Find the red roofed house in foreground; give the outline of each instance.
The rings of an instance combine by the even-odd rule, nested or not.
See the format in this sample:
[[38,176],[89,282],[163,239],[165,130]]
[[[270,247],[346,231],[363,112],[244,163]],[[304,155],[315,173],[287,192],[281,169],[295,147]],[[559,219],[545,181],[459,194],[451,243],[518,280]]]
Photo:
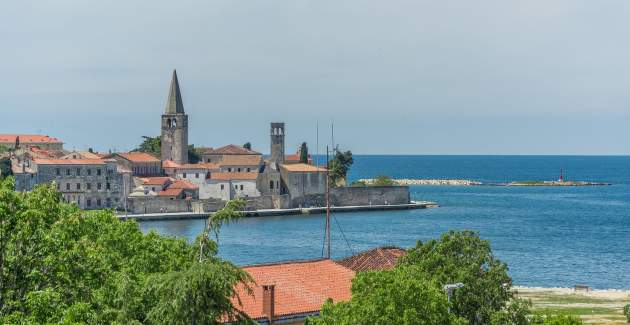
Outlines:
[[390,269],[394,268],[399,258],[406,254],[406,250],[398,247],[389,246],[385,247],[380,247],[359,253],[355,255],[337,261],[335,262],[354,271],[359,272]]
[[237,288],[243,306],[239,306],[235,298],[233,304],[246,313],[253,319],[262,324],[270,323],[297,324],[303,323],[306,317],[318,315],[323,304],[329,298],[335,302],[349,300],[351,296],[351,282],[354,277],[355,272],[328,259],[249,266],[242,268],[252,276],[256,284],[252,287],[253,291],[253,296],[247,294],[244,288]]

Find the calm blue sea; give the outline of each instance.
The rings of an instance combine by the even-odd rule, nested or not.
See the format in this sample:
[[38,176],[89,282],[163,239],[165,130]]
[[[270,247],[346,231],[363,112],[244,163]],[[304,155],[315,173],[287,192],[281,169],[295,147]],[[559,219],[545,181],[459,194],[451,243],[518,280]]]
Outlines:
[[[470,229],[478,231],[483,238],[489,240],[497,257],[508,263],[511,275],[517,285],[553,287],[568,287],[579,283],[598,288],[630,289],[630,156],[356,156],[350,175],[351,180],[385,174],[397,178],[455,178],[497,183],[519,180],[554,180],[558,178],[560,169],[564,169],[565,179],[610,182],[612,186],[590,187],[504,187],[492,186],[466,187],[444,186],[413,186],[412,199],[436,201],[441,208],[407,211],[336,214],[332,224],[333,256],[338,258],[381,245],[413,246],[418,239],[424,241],[437,237],[445,231]],[[322,256],[324,215],[248,218],[222,229],[220,240],[220,256],[241,265],[297,259],[317,258]],[[154,229],[161,233],[192,239],[202,230],[204,220],[141,222],[142,230]]]

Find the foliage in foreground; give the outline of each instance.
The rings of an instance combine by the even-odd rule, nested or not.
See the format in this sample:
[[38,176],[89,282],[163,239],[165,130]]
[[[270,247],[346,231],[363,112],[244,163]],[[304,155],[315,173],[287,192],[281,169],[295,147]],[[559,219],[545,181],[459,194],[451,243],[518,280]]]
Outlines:
[[623,312],[626,317],[628,323],[630,323],[630,304],[624,306]]
[[[126,324],[215,324],[220,317],[244,318],[229,301],[237,283],[249,284],[250,279],[247,274],[235,266],[216,257],[216,243],[208,238],[198,238],[194,245],[182,239],[162,237],[154,232],[142,233],[135,221],[120,222],[111,211],[85,212],[72,205],[60,203],[60,195],[53,186],[39,186],[29,193],[13,192],[13,178],[0,182],[0,324],[28,323],[41,324],[45,323]],[[212,249],[201,252],[198,243],[211,242]],[[221,224],[213,220],[212,225]]]
[[[426,243],[418,242],[415,248],[410,249],[393,270],[375,271],[358,274],[353,281],[351,301],[334,304],[328,301],[322,308],[321,316],[308,321],[312,324],[480,324],[503,325],[534,325],[543,324],[566,325],[582,324],[578,318],[560,315],[548,316],[538,316],[532,314],[530,301],[514,298],[511,289],[512,280],[507,273],[507,265],[494,257],[489,242],[481,239],[477,233],[470,231],[456,232],[452,231],[442,235],[439,240],[431,240]],[[451,302],[447,302],[446,294],[442,291],[444,284],[464,283],[463,287],[453,291]]]
[[3,179],[9,176],[13,175],[13,173],[11,167],[11,162],[10,158],[6,157],[1,157],[0,160],[0,179]]

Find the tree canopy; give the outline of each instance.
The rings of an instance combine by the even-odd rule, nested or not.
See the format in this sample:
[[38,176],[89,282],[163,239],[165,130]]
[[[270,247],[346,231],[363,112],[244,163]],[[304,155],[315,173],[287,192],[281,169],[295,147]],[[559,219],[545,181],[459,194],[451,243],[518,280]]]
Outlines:
[[154,137],[148,136],[143,136],[143,141],[134,151],[150,153],[156,156],[160,156],[161,152],[161,137],[159,136]]
[[3,179],[13,174],[11,166],[11,162],[10,158],[6,157],[1,157],[0,160],[0,179]]
[[243,148],[247,149],[248,150],[252,150],[252,147],[250,142],[246,142],[243,146]]
[[328,161],[329,175],[331,181],[334,186],[344,185],[347,177],[347,173],[350,167],[354,162],[351,150],[343,152],[335,149],[335,154],[332,160]]
[[305,142],[303,142],[300,147],[300,155],[299,160],[300,158],[300,163],[308,164],[308,158],[309,156],[307,143]]
[[[164,237],[152,231],[144,235],[135,221],[121,221],[110,211],[80,211],[75,204],[60,203],[61,197],[53,185],[39,185],[30,193],[13,192],[14,180],[10,177],[0,183],[0,323],[127,324],[213,324],[227,318],[247,321],[247,317],[239,312],[230,299],[234,293],[234,286],[240,283],[247,286],[250,280],[248,275],[231,263],[222,260],[216,256],[216,241],[203,235],[192,244],[183,239]],[[201,259],[199,242],[204,241],[215,249],[206,250]],[[239,218],[228,211],[230,221]],[[216,227],[223,223],[209,220]]]

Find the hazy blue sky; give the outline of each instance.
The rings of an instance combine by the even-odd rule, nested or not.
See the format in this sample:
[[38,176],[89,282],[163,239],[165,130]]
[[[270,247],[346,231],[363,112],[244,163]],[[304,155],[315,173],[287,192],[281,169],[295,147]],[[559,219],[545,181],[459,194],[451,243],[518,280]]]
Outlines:
[[334,118],[337,142],[357,153],[462,154],[630,154],[630,0],[529,0],[525,1],[365,0],[162,1],[6,0],[0,6],[0,120],[0,133],[43,133],[63,138],[68,148],[131,149],[143,135],[158,135],[172,68],[177,68],[186,111],[190,120],[190,142],[202,147],[251,141],[256,149],[268,153],[268,122],[275,120],[287,122],[287,151],[292,151],[304,139],[315,152],[316,121],[320,122],[321,143],[329,141],[327,126]]

